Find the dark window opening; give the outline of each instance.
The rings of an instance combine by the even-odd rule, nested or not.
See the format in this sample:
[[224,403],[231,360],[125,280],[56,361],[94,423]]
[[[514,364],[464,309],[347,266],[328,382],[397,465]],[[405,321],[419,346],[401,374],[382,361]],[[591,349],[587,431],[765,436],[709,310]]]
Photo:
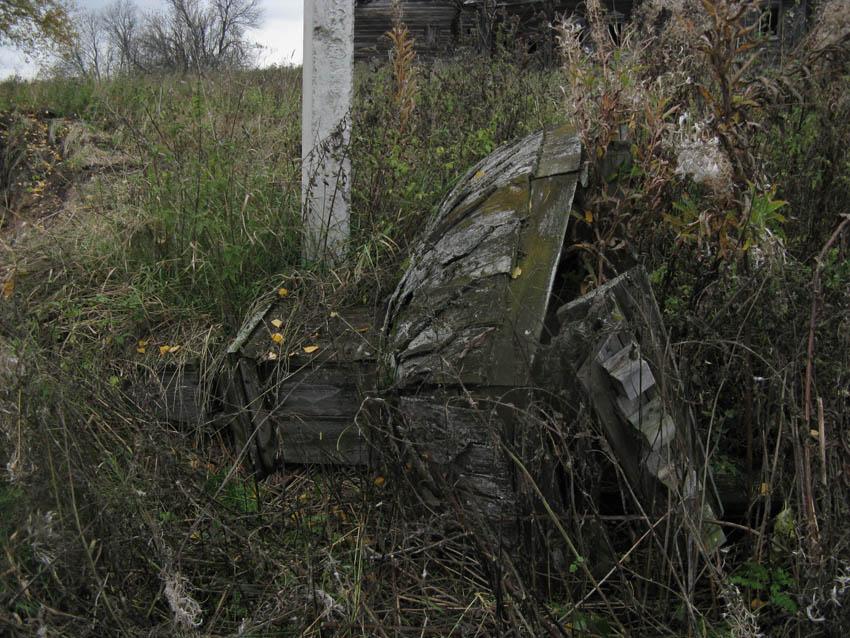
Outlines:
[[759,35],[770,38],[774,38],[779,36],[781,19],[781,11],[779,5],[771,5],[762,12],[759,22]]

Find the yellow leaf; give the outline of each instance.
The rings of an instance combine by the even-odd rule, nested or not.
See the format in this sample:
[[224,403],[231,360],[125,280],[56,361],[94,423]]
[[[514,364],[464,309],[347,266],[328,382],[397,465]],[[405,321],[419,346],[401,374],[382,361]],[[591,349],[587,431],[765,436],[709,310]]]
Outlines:
[[760,484],[760,495],[762,496],[766,496],[769,494],[770,488],[768,483],[764,482]]
[[138,348],[137,346],[137,353],[141,354],[145,354],[146,350],[147,349],[143,346],[139,346]]
[[811,429],[809,433],[811,437],[815,440],[819,440],[819,431],[814,429]]
[[484,171],[480,170],[476,172],[474,176],[474,179],[479,179],[485,176],[486,174]]
[[271,321],[272,326],[279,329],[283,325],[283,321],[280,319],[276,318]]
[[170,346],[170,350],[169,351],[170,353],[174,353],[178,351],[181,347],[180,345],[173,345],[175,346]]
[[319,349],[319,346],[315,345],[309,345],[303,347],[303,351],[308,354],[315,352]]
[[753,598],[755,599],[752,599],[750,604],[751,608],[753,611],[757,610],[765,605],[766,603],[758,598]]
[[339,317],[339,316],[338,312],[334,311],[331,311],[329,316],[331,317],[329,318],[334,318]]
[[281,333],[277,332],[271,334],[271,339],[274,343],[279,344],[283,343],[284,341],[284,337]]
[[4,283],[2,289],[2,294],[3,298],[7,300],[11,298],[14,292],[15,288],[15,282],[14,277],[9,277]]
[[190,534],[190,539],[193,541],[197,542],[201,540],[201,536],[199,532],[195,531]]
[[164,355],[170,352],[171,350],[171,346],[169,345],[163,345],[159,347],[159,351],[160,355]]
[[584,219],[586,223],[591,224],[593,221],[593,212],[589,209],[585,211],[584,215]]
[[377,487],[381,487],[385,484],[386,480],[384,477],[379,475],[373,480],[373,484]]
[[517,266],[516,266],[511,273],[511,278],[515,280],[521,276],[523,271],[522,271],[521,267]]
[[288,289],[284,287],[280,287],[277,291],[278,296],[282,298],[287,297],[289,293]]

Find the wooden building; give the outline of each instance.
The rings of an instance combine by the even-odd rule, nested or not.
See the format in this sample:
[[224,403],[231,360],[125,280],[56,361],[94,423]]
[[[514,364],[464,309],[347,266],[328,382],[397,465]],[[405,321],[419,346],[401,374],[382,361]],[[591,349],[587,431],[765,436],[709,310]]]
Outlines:
[[[431,58],[447,55],[464,46],[480,49],[491,49],[496,43],[496,34],[500,30],[506,33],[514,32],[533,49],[547,41],[554,42],[554,34],[549,26],[561,15],[579,11],[582,4],[579,0],[495,0],[487,2],[483,0],[401,0],[402,19],[414,38],[417,53],[420,57]],[[386,36],[393,23],[393,0],[355,0],[355,59],[360,61],[385,57],[388,53],[391,44]],[[615,19],[623,20],[631,14],[633,0],[603,0],[603,5]]]
[[[531,53],[539,53],[543,60],[551,61],[555,47],[555,34],[550,26],[561,16],[583,12],[583,3],[579,0],[401,0],[399,4],[404,22],[414,39],[417,54],[420,58],[431,59],[448,55],[463,47],[493,51],[500,33],[513,37],[515,46],[523,46]],[[359,61],[387,58],[391,43],[386,35],[393,25],[393,0],[355,0],[355,59]],[[759,16],[759,32],[768,39],[778,57],[798,42],[805,33],[811,10],[811,3],[806,0],[766,0]],[[640,0],[602,0],[603,7],[607,10],[612,29],[619,23],[628,20]]]
[[[403,0],[400,4],[404,23],[409,29],[414,40],[417,55],[425,58],[442,56],[452,52],[459,37],[459,21],[461,5],[454,0]],[[390,48],[390,42],[386,35],[393,25],[393,0],[356,0],[355,9],[355,33],[354,40],[355,60],[360,61],[386,57]]]

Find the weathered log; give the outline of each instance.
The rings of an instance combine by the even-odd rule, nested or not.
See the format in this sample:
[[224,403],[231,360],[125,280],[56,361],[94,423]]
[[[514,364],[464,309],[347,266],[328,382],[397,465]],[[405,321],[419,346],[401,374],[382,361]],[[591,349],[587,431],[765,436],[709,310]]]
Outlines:
[[231,426],[240,449],[247,455],[256,474],[261,478],[284,463],[367,464],[370,450],[356,420],[363,398],[376,387],[377,361],[377,335],[372,318],[365,308],[331,309],[322,305],[310,306],[295,294],[270,305],[252,317],[229,348],[227,399],[234,416]]

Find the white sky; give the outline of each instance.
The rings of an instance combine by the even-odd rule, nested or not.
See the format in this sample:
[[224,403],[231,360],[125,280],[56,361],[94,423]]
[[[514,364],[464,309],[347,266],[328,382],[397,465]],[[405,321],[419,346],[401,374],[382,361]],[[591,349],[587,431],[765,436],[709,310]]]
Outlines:
[[[274,64],[300,64],[302,60],[303,34],[303,0],[259,0],[264,12],[261,27],[250,33],[250,38],[264,47],[259,56],[259,62],[262,67]],[[38,63],[26,59],[21,52],[9,47],[0,47],[0,80],[16,74],[26,77],[33,77],[38,72]],[[110,4],[113,0],[77,0],[77,4],[83,9],[98,9]],[[137,6],[143,11],[157,10],[163,6],[161,0],[134,0]]]

